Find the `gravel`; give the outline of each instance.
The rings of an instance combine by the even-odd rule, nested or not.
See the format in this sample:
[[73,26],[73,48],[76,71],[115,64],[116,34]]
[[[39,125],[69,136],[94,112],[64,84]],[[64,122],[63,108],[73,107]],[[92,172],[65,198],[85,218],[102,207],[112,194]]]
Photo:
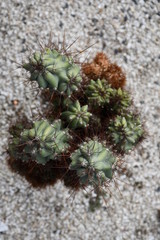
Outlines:
[[[154,0],[120,0],[96,1],[74,0],[65,1],[41,0],[37,1],[33,0],[6,0],[0,2],[0,46],[0,125],[1,129],[0,154],[0,223],[7,230],[0,232],[0,240],[73,240],[88,240],[92,239],[99,240],[160,240],[160,221],[159,217],[160,207],[160,108],[159,100],[160,96],[159,66],[160,56],[159,48],[160,44],[160,0]],[[117,62],[126,71],[127,79],[127,88],[131,90],[135,101],[148,130],[148,136],[141,146],[125,158],[128,171],[127,176],[122,176],[118,181],[121,194],[114,187],[112,191],[112,198],[106,203],[102,202],[102,207],[94,212],[89,211],[88,199],[86,192],[78,192],[75,197],[59,182],[53,187],[48,187],[42,190],[34,189],[20,176],[10,171],[6,162],[7,156],[6,152],[9,126],[15,120],[18,115],[24,114],[31,119],[41,105],[37,96],[37,89],[32,87],[26,82],[24,73],[15,62],[20,63],[29,53],[29,49],[38,49],[37,39],[48,42],[50,32],[52,32],[53,40],[57,41],[59,35],[61,41],[65,32],[68,45],[79,37],[72,49],[80,50],[92,44],[97,43],[82,55],[80,59],[91,58],[99,51],[103,50],[112,60]]]

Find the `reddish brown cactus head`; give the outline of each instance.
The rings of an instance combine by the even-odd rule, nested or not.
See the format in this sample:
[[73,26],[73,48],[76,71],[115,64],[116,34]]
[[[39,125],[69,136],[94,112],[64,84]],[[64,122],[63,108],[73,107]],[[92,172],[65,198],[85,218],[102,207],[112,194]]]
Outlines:
[[82,65],[82,70],[85,75],[90,79],[97,80],[98,78],[101,79],[106,79],[110,85],[114,88],[122,88],[124,87],[126,82],[126,78],[124,73],[121,68],[116,64],[112,64],[104,53],[100,52],[99,51],[91,63],[86,63]]
[[91,63],[86,63],[82,65],[82,70],[85,75],[90,79],[94,79],[95,80],[99,78],[101,78],[102,73],[102,69],[101,66],[100,66],[97,64],[93,62]]
[[126,77],[124,73],[121,68],[122,67],[120,67],[116,64],[110,64],[108,70],[108,71],[103,74],[103,78],[107,80],[111,85],[114,88],[123,88],[125,85],[126,81]]
[[108,71],[107,70],[110,64],[110,62],[108,58],[104,53],[100,52],[96,54],[96,56],[93,61],[100,66],[101,66],[102,70],[102,72]]

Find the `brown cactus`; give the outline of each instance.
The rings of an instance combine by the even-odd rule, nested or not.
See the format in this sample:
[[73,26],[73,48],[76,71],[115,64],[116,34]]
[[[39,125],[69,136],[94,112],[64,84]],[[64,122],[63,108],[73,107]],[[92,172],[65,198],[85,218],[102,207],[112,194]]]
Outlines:
[[97,53],[95,57],[91,63],[86,63],[82,65],[82,70],[85,75],[90,79],[97,80],[98,78],[102,79],[106,79],[110,85],[114,88],[122,88],[125,86],[126,80],[125,74],[123,72],[121,68],[116,64],[112,64],[104,53],[100,52],[98,53]]
[[100,52],[96,54],[96,56],[93,61],[100,66],[101,66],[101,67],[104,73],[105,72],[106,72],[110,64],[110,62],[108,58],[104,53]]
[[111,85],[114,88],[123,88],[125,85],[126,81],[126,77],[124,73],[121,68],[122,67],[120,67],[116,64],[110,64],[107,71],[103,73],[102,78],[106,79]]
[[91,63],[86,63],[82,65],[82,70],[85,75],[90,79],[94,79],[95,80],[99,78],[101,78],[102,70],[101,66],[93,62]]

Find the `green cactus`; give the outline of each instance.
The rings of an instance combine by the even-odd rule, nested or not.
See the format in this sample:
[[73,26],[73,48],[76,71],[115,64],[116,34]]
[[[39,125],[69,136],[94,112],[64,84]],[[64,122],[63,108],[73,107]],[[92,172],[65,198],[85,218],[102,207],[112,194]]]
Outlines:
[[[52,159],[52,160],[56,159],[57,155],[59,155],[65,151],[69,146],[68,141],[70,137],[68,131],[68,129],[62,130],[61,127],[61,120],[56,120],[52,123],[54,124],[49,124],[49,122],[45,120],[42,120],[34,122],[33,126],[34,127],[30,129],[26,129],[21,132],[21,136],[20,138],[16,137],[13,137],[12,144],[11,142],[10,148],[12,155],[16,158],[21,158],[23,162],[24,161],[28,161],[31,159],[35,161],[39,164],[45,165],[48,161]],[[17,148],[21,147],[19,146],[24,146],[23,150],[24,151],[20,154],[17,153]]]
[[30,72],[30,80],[32,81],[36,81],[41,88],[48,88],[52,90],[57,90],[58,92],[67,94],[69,96],[73,93],[71,92],[77,91],[80,85],[82,79],[80,75],[80,70],[79,66],[73,63],[73,59],[64,55],[53,49],[46,48],[44,51],[39,52],[35,52],[31,58],[29,58],[29,62],[23,64],[23,68]]
[[62,113],[62,118],[66,120],[69,124],[69,127],[73,129],[75,129],[81,127],[86,127],[89,122],[91,114],[92,113],[88,112],[88,105],[82,106],[82,108],[78,100],[73,104],[70,104],[68,110]]
[[107,179],[112,179],[113,173],[112,168],[114,163],[116,163],[116,159],[110,151],[110,150],[106,148],[103,144],[95,140],[90,140],[82,143],[76,151],[71,154],[71,160],[70,169],[72,170],[76,170],[78,177],[79,175],[80,182],[82,185],[86,185],[90,184],[95,186],[96,185],[98,186],[103,184]]
[[120,151],[128,152],[130,150],[137,144],[139,140],[142,136],[144,132],[139,118],[130,113],[131,114],[121,115],[116,116],[116,118],[110,122],[108,129],[113,141],[113,142]]
[[122,112],[126,110],[131,104],[131,99],[128,92],[120,88],[118,89],[114,89],[114,91],[112,97],[112,102],[113,100],[114,104],[112,104],[112,110],[119,112]]
[[99,106],[103,107],[105,105],[109,103],[112,96],[114,92],[114,89],[111,88],[111,85],[108,84],[106,80],[101,80],[99,79],[95,81],[93,80],[91,80],[89,85],[88,85],[86,90],[86,94],[88,97],[89,102],[94,104],[94,105],[98,107]]

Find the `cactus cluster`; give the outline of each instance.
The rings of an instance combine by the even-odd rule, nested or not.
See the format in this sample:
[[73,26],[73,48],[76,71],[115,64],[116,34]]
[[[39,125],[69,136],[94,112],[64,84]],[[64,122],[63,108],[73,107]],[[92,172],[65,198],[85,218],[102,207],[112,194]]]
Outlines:
[[[79,65],[75,63],[71,55],[67,55],[57,49],[47,47],[40,51],[34,53],[22,66],[30,73],[29,82],[37,82],[42,94],[47,91],[47,95],[51,97],[48,104],[52,111],[44,112],[44,119],[40,118],[26,127],[22,124],[17,133],[11,132],[12,138],[9,145],[9,153],[12,160],[12,164],[21,175],[22,167],[21,163],[25,163],[27,174],[23,168],[23,175],[28,177],[32,171],[32,179],[30,182],[34,181],[34,186],[42,186],[43,181],[48,184],[52,184],[52,175],[64,181],[64,185],[78,189],[91,186],[95,189],[101,188],[107,181],[111,181],[117,168],[117,163],[122,156],[137,145],[143,137],[144,133],[143,126],[133,109],[133,102],[128,91],[124,89],[125,80],[125,76],[120,67],[114,64],[102,53],[98,53],[92,62]],[[132,105],[132,112],[130,107]]]

